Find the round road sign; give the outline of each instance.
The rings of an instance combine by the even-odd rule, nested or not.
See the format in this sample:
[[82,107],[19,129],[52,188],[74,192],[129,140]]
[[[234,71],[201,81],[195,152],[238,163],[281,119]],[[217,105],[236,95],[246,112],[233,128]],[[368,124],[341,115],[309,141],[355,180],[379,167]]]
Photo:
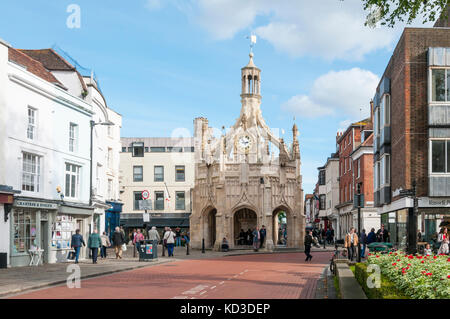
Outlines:
[[145,200],[149,199],[150,195],[149,191],[145,190],[142,192],[142,199]]

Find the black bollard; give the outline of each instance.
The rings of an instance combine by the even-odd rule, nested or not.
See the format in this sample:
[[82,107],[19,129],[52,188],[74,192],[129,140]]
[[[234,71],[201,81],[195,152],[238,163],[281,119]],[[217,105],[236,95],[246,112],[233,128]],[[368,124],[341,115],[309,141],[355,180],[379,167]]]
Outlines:
[[189,255],[189,243],[186,243],[186,255]]
[[205,253],[205,242],[203,238],[202,241],[202,253]]

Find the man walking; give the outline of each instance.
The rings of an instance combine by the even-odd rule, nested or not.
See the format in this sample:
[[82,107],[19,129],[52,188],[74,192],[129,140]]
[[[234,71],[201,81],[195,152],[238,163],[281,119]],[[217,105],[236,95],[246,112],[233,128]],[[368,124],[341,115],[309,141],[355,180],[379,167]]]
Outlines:
[[114,235],[113,233],[112,239],[115,251],[116,257],[116,259],[122,259],[122,245],[124,244],[125,240],[124,235],[119,227],[116,227],[115,230]]
[[101,245],[102,243],[101,252],[101,257],[102,259],[107,257],[107,247],[110,247],[111,245],[111,244],[107,235],[106,236],[106,232],[103,232],[103,235],[99,237],[101,237]]
[[363,229],[360,235],[359,241],[361,246],[361,253],[360,257],[363,258],[365,258],[365,254],[367,242],[367,237],[365,229]]
[[177,248],[179,246],[181,246],[181,230],[178,226],[175,230],[176,238],[176,244]]
[[255,252],[258,251],[259,247],[260,239],[260,232],[258,227],[256,227],[252,234],[253,236],[253,248]]
[[263,248],[264,246],[264,244],[266,236],[266,230],[264,225],[262,225],[262,227],[260,231],[260,247]]
[[164,233],[164,237],[163,237],[167,245],[168,255],[168,257],[173,257],[173,253],[175,241],[175,237],[176,237],[175,233],[169,227],[165,234]]
[[157,241],[159,244],[160,238],[158,231],[157,231],[155,226],[152,226],[151,230],[148,233],[148,237],[150,241]]
[[76,229],[76,233],[73,235],[72,236],[71,242],[71,246],[75,251],[75,263],[78,264],[79,255],[80,251],[81,245],[86,246],[86,245],[82,236],[79,229]]
[[88,241],[88,246],[91,250],[91,252],[93,264],[97,264],[98,251],[101,246],[101,239],[99,235],[98,234],[97,229],[94,229],[92,234],[89,236]]
[[349,260],[352,261],[355,254],[355,248],[358,244],[358,237],[356,233],[355,232],[355,228],[353,227],[351,227],[349,233],[345,236],[344,247],[347,248]]
[[309,230],[307,230],[306,233],[304,241],[306,258],[305,261],[307,261],[311,260],[313,256],[310,254],[311,248],[312,242],[313,244],[313,239]]

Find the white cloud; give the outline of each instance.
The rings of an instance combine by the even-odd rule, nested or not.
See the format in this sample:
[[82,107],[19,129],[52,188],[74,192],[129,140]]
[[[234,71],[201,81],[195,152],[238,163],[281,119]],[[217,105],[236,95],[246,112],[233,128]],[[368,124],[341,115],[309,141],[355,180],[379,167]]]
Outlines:
[[146,3],[146,8],[152,11],[161,9],[163,4],[162,4],[161,0],[147,0]]
[[314,81],[311,91],[309,95],[298,95],[293,97],[282,105],[282,109],[292,113],[301,117],[308,117],[310,118],[336,114],[348,116],[352,119],[357,120],[369,116],[370,112],[370,100],[373,96],[379,81],[379,77],[372,72],[358,68],[353,68],[349,70],[337,71],[331,71],[326,74],[321,76]]
[[[293,1],[283,0],[164,0],[175,6],[189,17],[192,23],[198,24],[210,33],[213,38],[220,40],[233,38],[235,34],[246,29],[255,31],[258,36],[272,44],[278,51],[286,53],[293,57],[297,57],[306,55],[322,57],[329,60],[338,59],[354,60],[363,58],[367,54],[377,49],[390,48],[403,30],[403,24],[397,25],[394,29],[385,27],[371,28],[363,26],[368,12],[364,11],[362,1],[358,0],[322,0],[318,1],[300,0]],[[161,0],[147,0],[159,4]],[[262,17],[261,22],[257,21],[257,17]]]

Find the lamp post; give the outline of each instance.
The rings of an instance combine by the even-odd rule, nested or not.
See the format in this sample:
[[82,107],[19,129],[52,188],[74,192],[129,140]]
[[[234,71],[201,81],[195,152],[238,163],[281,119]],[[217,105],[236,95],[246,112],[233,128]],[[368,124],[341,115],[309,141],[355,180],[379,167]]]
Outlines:
[[93,165],[93,132],[94,126],[98,125],[102,125],[111,126],[115,124],[109,121],[107,122],[96,122],[92,120],[90,122],[90,191],[89,202],[89,206],[92,206],[92,200],[93,194],[92,189],[92,185]]

